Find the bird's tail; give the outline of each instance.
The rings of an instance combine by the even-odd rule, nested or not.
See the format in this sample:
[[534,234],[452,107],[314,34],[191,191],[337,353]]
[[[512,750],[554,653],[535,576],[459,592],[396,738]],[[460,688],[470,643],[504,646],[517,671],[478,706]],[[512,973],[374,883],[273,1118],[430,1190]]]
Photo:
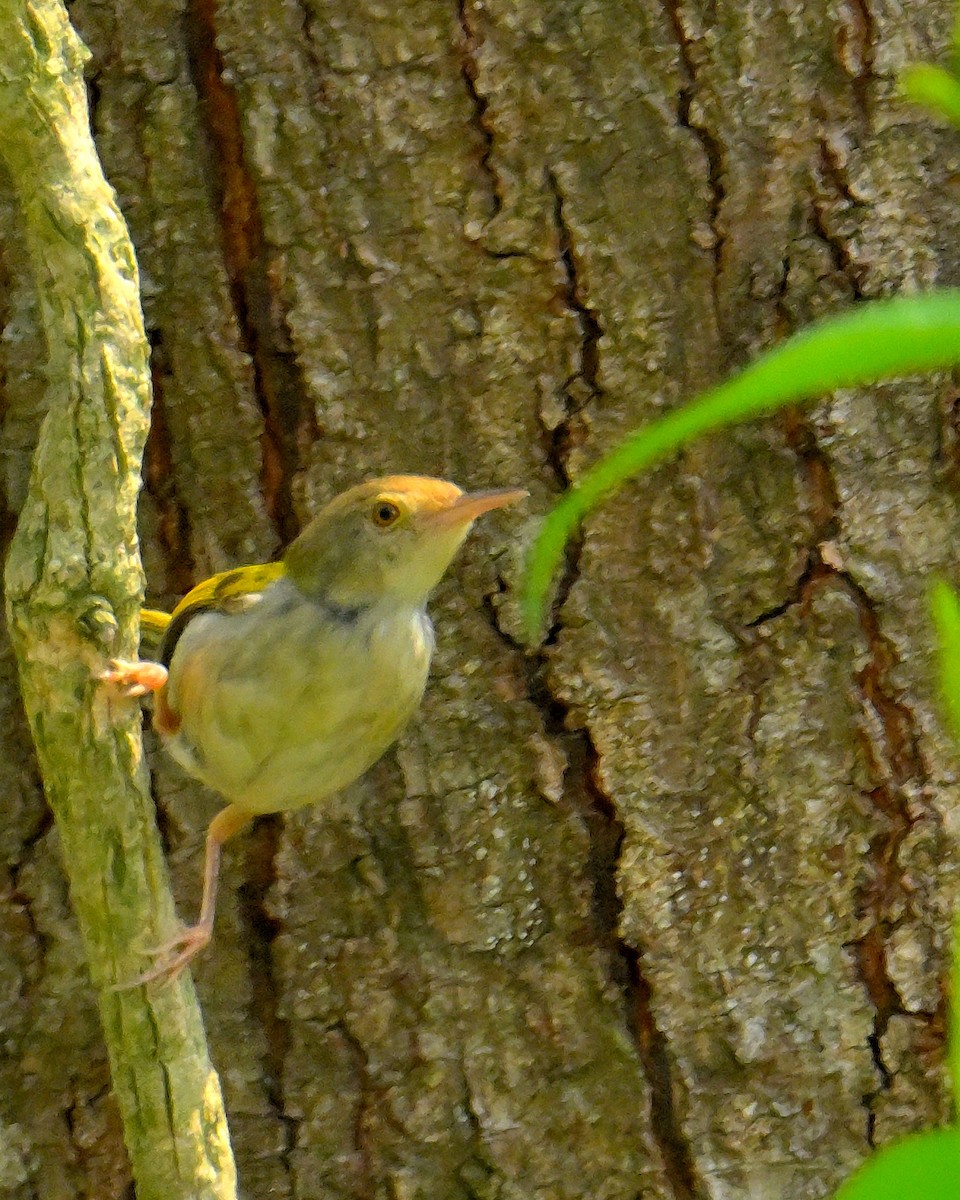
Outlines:
[[154,648],[158,646],[171,620],[171,615],[159,610],[141,609],[141,643]]

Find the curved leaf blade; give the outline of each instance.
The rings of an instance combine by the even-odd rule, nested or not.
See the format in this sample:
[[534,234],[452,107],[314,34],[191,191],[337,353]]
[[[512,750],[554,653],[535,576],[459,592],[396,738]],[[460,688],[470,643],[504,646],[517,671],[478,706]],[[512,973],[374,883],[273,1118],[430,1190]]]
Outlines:
[[906,67],[900,72],[899,83],[901,94],[911,102],[921,105],[942,116],[956,128],[960,128],[960,80],[944,69],[928,63],[918,63]]
[[570,533],[593,507],[612,494],[627,478],[657,463],[706,433],[773,412],[788,404],[811,400],[829,391],[927,371],[960,362],[960,289],[945,289],[924,295],[869,302],[849,312],[812,325],[760,357],[737,376],[633,434],[585,474],[581,481],[563,496],[544,521],[527,562],[523,601],[524,621],[529,638],[537,638],[547,596]]
[[951,585],[942,579],[936,579],[930,588],[929,601],[930,614],[936,631],[938,648],[938,674],[942,701],[950,732],[956,741],[960,743],[960,598]]
[[866,1162],[835,1194],[834,1200],[957,1200],[960,1195],[960,1131],[950,1128],[924,1132],[907,1138],[881,1150]]

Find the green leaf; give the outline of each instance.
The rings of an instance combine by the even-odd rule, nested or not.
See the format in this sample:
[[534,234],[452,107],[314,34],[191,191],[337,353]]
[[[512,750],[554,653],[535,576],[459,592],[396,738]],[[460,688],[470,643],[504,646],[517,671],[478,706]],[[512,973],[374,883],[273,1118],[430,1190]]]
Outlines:
[[930,612],[937,635],[938,651],[938,670],[941,694],[948,725],[953,738],[960,743],[960,599],[949,583],[942,579],[936,579],[932,584],[929,597]]
[[683,448],[703,434],[772,412],[788,404],[810,400],[828,391],[931,370],[960,362],[960,290],[946,289],[922,295],[866,303],[845,314],[816,323],[760,357],[735,378],[705,393],[686,406],[639,430],[585,474],[576,487],[565,494],[546,518],[528,559],[523,600],[525,625],[531,639],[538,634],[549,589],[571,532],[586,514],[630,477]]
[[922,105],[946,118],[955,127],[960,128],[960,80],[945,69],[926,63],[908,65],[902,70],[898,81],[901,94],[910,101]]
[[928,1131],[906,1138],[878,1152],[839,1189],[833,1200],[960,1200],[960,1131],[951,1128]]
[[951,1077],[953,1097],[953,1107],[956,1121],[960,1112],[960,912],[954,916],[953,931],[953,951],[950,981],[948,1029],[948,1065]]
[[[943,579],[935,579],[930,587],[929,606],[937,637],[938,649],[938,670],[942,700],[951,734],[960,743],[960,598],[954,588]],[[953,936],[953,950],[950,985],[948,1064],[951,1077],[955,1112],[960,1114],[960,912],[954,917]]]

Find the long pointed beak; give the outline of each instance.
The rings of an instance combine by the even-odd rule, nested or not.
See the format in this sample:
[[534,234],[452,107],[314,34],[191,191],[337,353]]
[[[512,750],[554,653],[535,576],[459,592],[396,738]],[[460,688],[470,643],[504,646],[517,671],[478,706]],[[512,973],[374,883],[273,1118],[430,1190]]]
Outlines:
[[471,523],[484,513],[514,503],[527,497],[529,493],[523,489],[513,488],[482,491],[463,494],[450,506],[431,515],[428,522],[435,527],[447,528]]

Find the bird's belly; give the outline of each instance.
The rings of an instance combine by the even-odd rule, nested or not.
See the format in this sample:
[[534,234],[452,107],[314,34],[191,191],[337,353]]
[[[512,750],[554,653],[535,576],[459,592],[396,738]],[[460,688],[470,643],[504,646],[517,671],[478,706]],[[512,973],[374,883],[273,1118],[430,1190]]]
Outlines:
[[[181,667],[175,654],[171,667],[173,705],[182,715],[182,725],[166,746],[185,768],[233,802],[252,812],[273,812],[314,803],[348,785],[372,765],[395,740],[416,709],[424,690],[432,647],[431,627],[424,613],[417,611],[332,628],[298,612],[291,620],[275,619],[275,644],[264,648],[261,636],[250,637],[235,618],[218,618],[217,638],[207,629],[195,648],[184,644]],[[245,648],[257,645],[256,656]]]
[[333,723],[329,706],[316,706],[305,700],[303,708],[287,726],[287,736],[274,744],[253,775],[233,798],[242,806],[254,812],[270,812],[310,804],[349,785],[374,764],[395,741],[418,707],[426,677],[425,672],[412,689],[410,679],[393,678],[393,688],[379,686],[390,676],[382,676],[365,690],[365,703],[344,705]]

